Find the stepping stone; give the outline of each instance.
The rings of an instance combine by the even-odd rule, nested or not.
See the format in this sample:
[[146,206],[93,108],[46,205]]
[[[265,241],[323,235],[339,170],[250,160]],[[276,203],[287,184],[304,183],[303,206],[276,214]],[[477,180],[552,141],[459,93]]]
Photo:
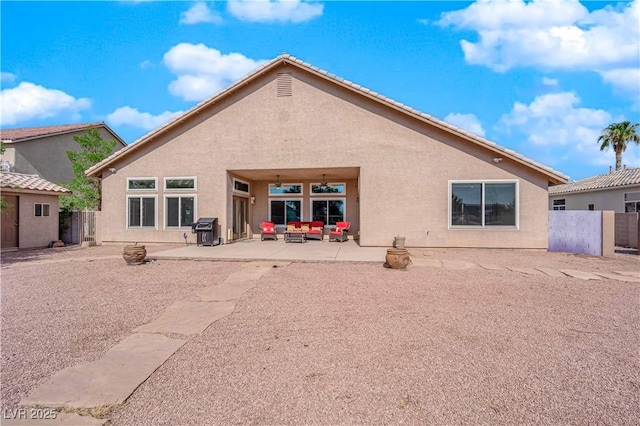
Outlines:
[[543,275],[543,273],[533,268],[525,268],[509,267],[508,269],[514,272],[517,272],[522,273],[528,275]]
[[494,271],[504,271],[508,269],[497,265],[489,264],[480,264],[478,265],[487,270]]
[[442,263],[440,260],[436,259],[432,259],[417,257],[416,257],[411,258],[411,259],[413,266],[438,268],[442,267]]
[[635,278],[640,278],[640,271],[613,271],[617,274],[628,276],[637,277]]
[[202,301],[208,302],[217,301],[224,301],[237,300],[248,290],[256,287],[257,283],[256,281],[243,281],[245,282],[231,283],[226,282],[217,286],[208,287],[200,291],[198,295]]
[[601,278],[595,275],[590,273],[577,270],[563,270],[560,272],[562,272],[571,277],[586,280],[601,280]]
[[138,332],[155,333],[174,333],[188,335],[193,335],[201,333],[211,324],[216,321],[227,316],[232,313],[236,305],[236,301],[212,302],[197,302],[181,301],[175,303],[167,308],[160,318],[154,321],[136,328],[134,331]]
[[[4,415],[2,419],[2,426],[48,426],[63,425],[86,426],[103,426],[108,421],[105,419],[99,419],[89,416],[81,416],[76,413],[72,413],[56,412],[56,419],[30,419],[22,418],[8,419],[5,417],[13,415],[15,417],[20,417],[21,409],[25,413],[23,417],[29,417],[31,408],[18,408],[8,411],[12,409],[5,409]],[[46,413],[48,409],[41,409],[37,409],[40,413],[44,412]]]
[[463,270],[472,268],[476,266],[476,264],[471,262],[458,260],[443,260],[442,263],[445,268],[455,270]]
[[536,269],[551,277],[560,278],[565,278],[568,276],[561,272],[554,269],[548,268],[538,267]]
[[[21,401],[20,405],[54,407],[88,408],[113,405],[123,403],[139,385],[143,382],[178,349],[185,344],[186,340],[168,338],[161,335],[138,333],[128,337],[107,351],[104,357],[95,361],[67,368],[57,373],[37,388],[26,398]],[[66,424],[75,424],[73,421]]]
[[262,276],[273,268],[272,266],[256,266],[252,267],[244,267],[240,270],[229,275],[223,283],[236,283],[250,281],[255,281],[259,280]]
[[614,280],[628,282],[636,282],[636,283],[640,282],[640,278],[637,278],[633,276],[625,275],[614,274],[608,273],[594,272],[594,274],[595,274],[602,277]]

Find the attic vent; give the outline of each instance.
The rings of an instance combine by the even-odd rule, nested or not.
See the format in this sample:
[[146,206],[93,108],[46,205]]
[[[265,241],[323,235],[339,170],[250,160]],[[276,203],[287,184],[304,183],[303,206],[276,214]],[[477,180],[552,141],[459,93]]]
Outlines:
[[277,73],[277,97],[285,97],[292,96],[292,78],[291,73]]

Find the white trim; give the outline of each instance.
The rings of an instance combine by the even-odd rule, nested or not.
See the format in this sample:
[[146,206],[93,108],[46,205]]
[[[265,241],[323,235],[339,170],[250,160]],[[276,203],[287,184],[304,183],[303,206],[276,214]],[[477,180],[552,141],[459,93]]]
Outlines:
[[[343,213],[343,219],[340,221],[346,221],[347,215],[347,206],[346,197],[337,197],[335,198],[316,198],[310,199],[310,215],[309,217],[310,221],[313,221],[313,202],[319,201],[317,202],[323,201],[327,202],[332,201],[342,201],[344,206]],[[325,228],[334,229],[336,225],[330,225],[325,220]],[[328,210],[327,213],[328,216]]]
[[[197,176],[186,176],[182,177],[163,177],[163,190],[171,193],[175,192],[186,191],[197,191]],[[193,180],[194,184],[194,188],[167,188],[167,180]]]
[[[146,194],[142,193],[140,194],[127,194],[126,197],[125,220],[125,229],[130,230],[143,230],[158,229],[158,194]],[[141,225],[133,227],[129,226],[129,198],[154,198],[155,202],[154,209],[154,226],[142,226],[142,215],[140,218]],[[142,201],[141,203],[141,216],[142,214]]]
[[[291,201],[300,201],[300,221],[303,221],[304,215],[304,205],[303,198],[287,198],[275,197],[277,198],[270,197],[268,200],[268,217],[270,221],[272,216],[271,211],[271,201],[280,201],[284,202]],[[273,222],[275,226],[286,226],[286,223],[282,224],[277,223]],[[286,206],[285,208],[285,221],[286,219]]]
[[333,196],[346,196],[347,192],[347,186],[346,182],[327,182],[328,187],[329,186],[342,185],[344,186],[344,192],[330,193],[313,193],[312,188],[314,185],[319,186],[323,183],[319,182],[314,182],[309,184],[309,192],[310,196],[314,197]]
[[[163,203],[164,213],[163,230],[174,231],[184,230],[187,229],[191,229],[191,222],[187,225],[182,224],[181,226],[168,226],[166,222],[168,218],[168,209],[167,202],[168,198],[194,198],[193,217],[195,222],[197,219],[197,194],[193,193],[182,193],[180,194],[171,192],[173,193],[165,194],[163,196]],[[180,215],[181,201],[179,201],[179,221],[180,219]]]
[[[249,195],[251,192],[251,185],[249,182],[233,177],[232,182],[232,192],[236,194]],[[244,191],[238,190],[235,187],[235,183],[236,181],[247,185],[248,187],[248,191]]]
[[269,184],[268,187],[268,197],[287,197],[296,196],[294,197],[303,196],[304,194],[304,185],[301,183],[281,183],[281,187],[286,186],[300,186],[302,192],[298,193],[292,193],[272,194],[271,192],[271,188],[274,187],[275,189],[275,184]]
[[[156,177],[128,177],[126,183],[126,191],[145,192],[157,192],[158,190],[158,178]],[[136,180],[153,180],[155,188],[151,189],[146,188],[144,189],[130,189],[129,186],[129,182]]]
[[[448,230],[485,230],[489,231],[496,230],[500,231],[519,230],[520,203],[519,194],[519,179],[488,179],[484,180],[478,179],[448,180],[448,197],[447,201],[448,211]],[[497,183],[511,183],[515,184],[515,201],[516,205],[515,212],[515,225],[493,226],[485,224],[485,184],[494,184]],[[482,188],[481,209],[481,225],[452,225],[452,184],[464,184],[466,183],[471,184],[480,184]]]

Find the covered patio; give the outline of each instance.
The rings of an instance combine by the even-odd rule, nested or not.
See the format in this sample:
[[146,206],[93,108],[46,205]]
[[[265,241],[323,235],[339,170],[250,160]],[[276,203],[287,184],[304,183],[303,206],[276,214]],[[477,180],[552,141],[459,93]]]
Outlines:
[[152,257],[156,259],[177,260],[204,260],[245,261],[249,260],[327,262],[375,262],[384,263],[387,247],[361,247],[354,240],[349,240],[342,243],[337,242],[321,241],[310,241],[306,243],[286,243],[280,235],[278,240],[261,241],[257,238],[240,240],[233,243],[216,246],[201,246],[191,245],[179,247],[156,253]]

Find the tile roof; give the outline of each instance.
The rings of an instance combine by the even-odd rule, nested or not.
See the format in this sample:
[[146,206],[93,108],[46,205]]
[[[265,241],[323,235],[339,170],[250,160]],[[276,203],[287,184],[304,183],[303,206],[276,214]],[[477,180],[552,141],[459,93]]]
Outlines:
[[549,195],[555,195],[586,191],[603,189],[631,185],[640,185],[640,168],[628,168],[618,171],[587,178],[577,181],[561,185],[553,186],[549,188]]
[[75,131],[84,130],[90,127],[106,127],[105,122],[94,122],[92,123],[84,123],[64,125],[33,127],[8,129],[0,129],[0,140],[7,142],[17,142],[30,139]]
[[282,63],[291,64],[322,77],[335,83],[381,102],[389,106],[400,110],[407,114],[412,115],[432,124],[462,136],[469,140],[493,151],[511,158],[519,162],[541,171],[558,183],[568,181],[568,176],[547,166],[541,164],[518,153],[472,133],[445,122],[380,94],[367,88],[347,80],[286,53],[283,53],[277,57],[265,63],[249,74],[237,81],[229,87],[222,90],[197,104],[193,108],[165,123],[132,143],[127,147],[114,153],[101,162],[95,165],[85,172],[89,175],[95,174],[106,167],[113,161],[142,146],[156,135],[178,124],[188,117],[197,113],[203,108],[214,103],[221,98],[232,92],[268,70],[277,66]]
[[48,181],[36,175],[17,173],[0,173],[0,188],[5,189],[14,189],[35,191],[50,192],[64,194],[71,193],[71,191],[63,187]]

